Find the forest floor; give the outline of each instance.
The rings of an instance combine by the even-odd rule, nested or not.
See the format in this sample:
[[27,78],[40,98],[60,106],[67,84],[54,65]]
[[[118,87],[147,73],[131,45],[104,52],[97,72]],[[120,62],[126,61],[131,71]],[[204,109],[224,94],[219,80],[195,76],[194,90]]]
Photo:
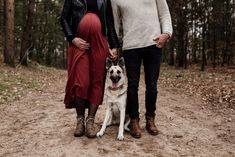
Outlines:
[[[144,110],[144,80],[142,75],[140,83],[139,94],[141,110],[141,121],[142,135],[141,139],[134,139],[126,132],[124,141],[120,141],[116,140],[118,126],[112,126],[107,129],[106,133],[102,138],[90,139],[86,137],[77,138],[73,137],[74,128],[76,123],[75,119],[76,115],[74,110],[65,110],[63,105],[64,91],[67,73],[63,70],[58,70],[37,65],[29,68],[22,68],[14,69],[1,65],[0,68],[0,156],[3,157],[69,157],[96,157],[101,156],[106,157],[133,157],[189,157],[193,156],[200,157],[235,157],[235,116],[234,112],[235,108],[235,69],[210,69],[205,72],[200,72],[195,68],[190,68],[194,70],[179,70],[165,66],[163,66],[159,82],[159,92],[156,121],[161,133],[157,136],[152,136],[147,133],[145,129]],[[100,124],[103,120],[106,106],[102,105],[99,109],[97,115],[96,122]]]

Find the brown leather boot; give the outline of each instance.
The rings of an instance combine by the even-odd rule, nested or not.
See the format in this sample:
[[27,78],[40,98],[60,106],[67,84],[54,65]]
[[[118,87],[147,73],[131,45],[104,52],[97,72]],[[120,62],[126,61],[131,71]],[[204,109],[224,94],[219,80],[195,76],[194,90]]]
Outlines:
[[89,115],[86,119],[86,135],[88,138],[92,138],[96,137],[96,135],[98,131],[96,124],[94,122],[94,117],[89,117]]
[[137,119],[131,119],[130,126],[130,133],[132,137],[136,138],[140,138],[141,136],[141,131],[139,123],[139,118],[135,118]]
[[85,129],[84,121],[84,117],[78,117],[77,120],[77,124],[74,134],[75,137],[79,137],[84,135]]
[[146,116],[146,128],[149,133],[149,134],[154,135],[158,135],[159,131],[156,126],[154,122],[154,117],[150,117]]

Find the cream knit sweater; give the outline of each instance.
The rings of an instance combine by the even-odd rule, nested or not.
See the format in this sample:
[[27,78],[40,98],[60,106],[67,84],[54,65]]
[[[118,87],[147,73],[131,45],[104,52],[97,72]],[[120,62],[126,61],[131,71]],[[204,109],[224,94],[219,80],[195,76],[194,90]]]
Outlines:
[[172,23],[170,14],[168,6],[166,0],[111,0],[113,10],[115,26],[116,31],[119,37],[120,33],[120,23],[122,23],[123,31],[123,50],[147,47],[155,44],[156,43],[152,40],[163,33],[168,33],[171,37],[172,33]]

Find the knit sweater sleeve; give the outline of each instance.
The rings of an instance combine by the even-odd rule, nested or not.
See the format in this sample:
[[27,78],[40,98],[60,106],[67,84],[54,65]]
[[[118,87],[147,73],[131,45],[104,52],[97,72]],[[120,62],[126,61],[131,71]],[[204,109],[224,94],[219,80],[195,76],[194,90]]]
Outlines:
[[112,10],[113,8],[113,14],[114,20],[115,28],[118,38],[120,38],[120,19],[121,21],[120,16],[121,18],[120,14],[121,16],[120,12],[117,2],[117,0],[111,0]]
[[167,4],[166,0],[156,0],[157,6],[159,17],[160,22],[162,31],[162,33],[166,33],[169,34],[170,38],[171,37],[173,32],[172,23],[171,17],[168,5]]

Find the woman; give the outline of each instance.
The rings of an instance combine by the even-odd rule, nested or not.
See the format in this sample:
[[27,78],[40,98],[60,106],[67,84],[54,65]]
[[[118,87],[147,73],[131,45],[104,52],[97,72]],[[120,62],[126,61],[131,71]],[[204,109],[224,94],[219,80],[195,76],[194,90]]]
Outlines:
[[[95,117],[98,107],[102,102],[104,86],[105,72],[105,66],[106,58],[110,55],[111,58],[116,59],[117,55],[117,49],[119,46],[118,39],[114,27],[112,9],[110,0],[65,0],[61,18],[61,22],[66,38],[69,43],[68,54],[68,79],[66,87],[64,103],[66,108],[76,108],[77,116],[77,124],[74,135],[76,137],[82,136],[86,132],[87,137],[91,138],[95,137],[97,131],[94,122]],[[86,126],[84,121],[86,104],[89,104],[88,109],[88,115],[86,119]]]

